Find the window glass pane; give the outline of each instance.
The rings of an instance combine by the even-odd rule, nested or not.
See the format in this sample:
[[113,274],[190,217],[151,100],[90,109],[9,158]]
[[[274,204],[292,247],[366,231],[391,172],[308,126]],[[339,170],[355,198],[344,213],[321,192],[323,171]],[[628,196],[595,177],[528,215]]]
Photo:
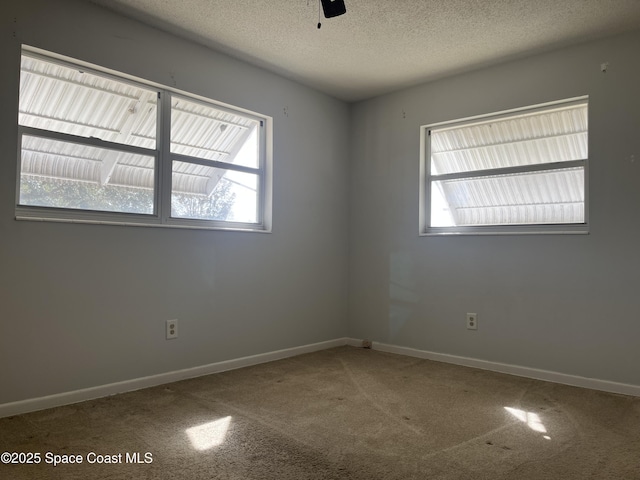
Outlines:
[[249,223],[257,223],[258,199],[258,175],[178,161],[173,161],[171,212],[173,218],[187,218]]
[[26,205],[130,213],[154,214],[154,157],[67,142],[24,135],[22,141],[20,181],[20,205]]
[[[128,223],[219,228],[222,222],[233,222],[240,228],[267,230],[270,216],[264,209],[271,205],[262,196],[264,183],[270,180],[270,161],[265,146],[268,142],[262,123],[268,120],[259,115],[188,95],[182,97],[144,81],[52,54],[25,47],[22,51],[19,98],[18,137],[19,142],[17,218],[69,219],[89,222],[120,219]],[[171,187],[162,176],[166,162],[172,162]],[[171,204],[171,216],[158,206]],[[116,215],[120,213],[145,215]]]
[[259,139],[258,132],[259,122],[253,119],[210,106],[190,101],[174,96],[172,100],[171,125],[171,152],[183,155],[257,168],[259,164],[258,145]]
[[25,126],[86,137],[95,137],[107,141],[155,149],[156,143],[156,123],[157,92],[134,85],[62,65],[23,55],[21,69],[19,111],[19,124]]
[[431,175],[437,175],[509,167],[586,159],[588,155],[588,128],[587,103],[519,114],[450,127],[434,128],[431,132]]
[[584,223],[584,167],[526,173],[514,175],[491,176],[440,181],[432,181],[431,222],[432,227],[487,225],[511,225],[577,223]]

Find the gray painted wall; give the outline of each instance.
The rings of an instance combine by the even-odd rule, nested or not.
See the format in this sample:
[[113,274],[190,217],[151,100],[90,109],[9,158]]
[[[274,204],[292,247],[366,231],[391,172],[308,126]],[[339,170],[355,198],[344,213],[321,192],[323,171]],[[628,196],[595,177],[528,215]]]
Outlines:
[[[0,319],[3,328],[0,337],[0,404],[181,369],[346,336],[347,327],[348,253],[347,232],[348,105],[288,80],[117,15],[89,3],[66,0],[23,0],[2,3],[0,18],[0,152]],[[262,234],[14,221],[20,44],[28,44],[258,112],[274,118],[274,155],[273,234]],[[164,340],[164,321],[173,318],[180,320],[180,338],[169,341]]]
[[[640,253],[638,249],[640,231],[640,31],[461,75],[359,103],[353,107],[351,128],[350,257],[349,335],[398,345],[624,383],[640,385]],[[590,235],[418,237],[419,131],[421,125],[588,94],[590,98]],[[466,331],[465,312],[478,312],[479,331]],[[608,73],[599,72],[602,62],[610,62]]]

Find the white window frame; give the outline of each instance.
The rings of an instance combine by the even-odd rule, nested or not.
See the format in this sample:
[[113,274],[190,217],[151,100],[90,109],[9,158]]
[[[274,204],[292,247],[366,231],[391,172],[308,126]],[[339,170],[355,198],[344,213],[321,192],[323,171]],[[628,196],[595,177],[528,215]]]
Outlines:
[[[25,126],[18,124],[18,165],[16,183],[16,219],[70,223],[85,223],[136,226],[245,231],[271,233],[272,183],[272,118],[254,112],[144,80],[118,72],[23,44],[21,54],[74,69],[81,69],[96,75],[143,88],[156,90],[158,94],[156,129],[156,149],[151,149],[107,141],[92,137],[85,137]],[[22,142],[23,135],[33,136],[111,150],[155,157],[154,204],[154,214],[125,213],[24,205],[20,205],[20,193]],[[259,122],[258,132],[259,150],[257,168],[178,154],[171,152],[171,101],[173,97],[180,97],[186,100],[251,119]],[[173,160],[257,175],[258,185],[256,222],[248,223],[228,221],[180,218],[171,217],[172,165]]]
[[[419,236],[457,235],[498,235],[529,234],[589,234],[589,159],[537,164],[486,170],[473,170],[459,173],[436,175],[431,173],[431,156],[430,133],[432,129],[445,126],[450,127],[509,117],[524,113],[532,113],[566,105],[588,103],[588,95],[573,98],[485,114],[426,125],[420,127],[420,179],[419,202]],[[437,227],[431,226],[431,191],[433,182],[457,178],[461,179],[534,172],[540,172],[577,167],[584,167],[584,223],[535,224],[517,225],[513,224]]]

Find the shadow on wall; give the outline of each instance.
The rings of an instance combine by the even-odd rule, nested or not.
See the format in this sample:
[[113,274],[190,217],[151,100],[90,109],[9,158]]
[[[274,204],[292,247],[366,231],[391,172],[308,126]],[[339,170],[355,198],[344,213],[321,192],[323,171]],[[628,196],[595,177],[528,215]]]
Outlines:
[[404,326],[412,319],[418,299],[418,295],[415,291],[416,286],[415,273],[414,274],[415,265],[409,254],[401,252],[392,252],[390,257],[389,310],[389,325],[388,340],[391,344],[398,338]]

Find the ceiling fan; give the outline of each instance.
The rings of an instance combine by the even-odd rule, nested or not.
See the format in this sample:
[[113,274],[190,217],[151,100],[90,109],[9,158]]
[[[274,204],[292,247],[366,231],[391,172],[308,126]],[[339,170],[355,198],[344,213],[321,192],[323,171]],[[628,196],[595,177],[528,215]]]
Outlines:
[[[320,0],[325,18],[331,18],[342,15],[346,13],[346,8],[344,0]],[[321,27],[320,17],[317,27],[319,30]]]

